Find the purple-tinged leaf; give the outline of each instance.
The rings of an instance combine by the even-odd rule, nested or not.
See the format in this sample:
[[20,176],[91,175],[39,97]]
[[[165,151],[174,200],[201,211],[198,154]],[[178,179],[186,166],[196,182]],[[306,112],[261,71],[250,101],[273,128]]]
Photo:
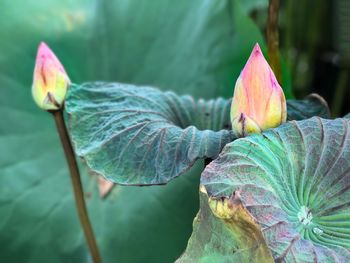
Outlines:
[[[271,251],[276,262],[350,262],[350,121],[346,119],[327,120],[315,117],[307,120],[289,122],[277,128],[258,134],[236,140],[225,147],[219,157],[208,165],[202,175],[201,186],[208,194],[209,200],[229,200],[238,195],[243,205],[260,226],[266,242]],[[227,220],[207,214],[199,221],[195,221],[194,231],[185,255],[193,254],[193,250],[204,259],[207,255],[217,253],[215,249],[208,251],[204,248],[210,245],[213,239],[206,239],[208,243],[195,246],[190,245],[198,242],[198,235],[221,235]],[[204,214],[206,209],[202,203],[200,214]],[[207,228],[201,229],[202,224],[207,224]],[[216,225],[207,223],[216,220]],[[204,233],[196,233],[199,228]],[[222,249],[219,245],[217,251]]]

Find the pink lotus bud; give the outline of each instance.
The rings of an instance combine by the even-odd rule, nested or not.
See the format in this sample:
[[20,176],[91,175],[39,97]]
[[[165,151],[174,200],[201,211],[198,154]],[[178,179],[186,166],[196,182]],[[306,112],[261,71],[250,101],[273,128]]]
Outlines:
[[32,88],[32,93],[34,100],[39,107],[45,110],[57,110],[61,108],[63,104],[68,86],[70,85],[70,81],[63,67],[60,62],[55,55],[46,44],[42,42],[38,48],[34,72]]
[[231,108],[231,120],[233,132],[239,137],[245,136],[251,133],[257,133],[269,128],[277,127],[282,123],[286,121],[287,114],[285,97],[282,89],[278,83],[272,70],[264,57],[258,44],[256,44],[245,66],[236,82]]

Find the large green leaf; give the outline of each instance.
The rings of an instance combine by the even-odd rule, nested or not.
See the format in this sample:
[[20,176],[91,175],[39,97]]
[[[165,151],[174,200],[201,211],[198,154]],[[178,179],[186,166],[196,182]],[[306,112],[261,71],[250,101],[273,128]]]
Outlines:
[[[220,157],[208,165],[202,175],[201,182],[210,197],[209,204],[214,200],[218,202],[229,202],[234,197],[238,197],[253,219],[259,223],[267,244],[277,262],[350,262],[350,133],[350,122],[346,119],[327,120],[315,117],[307,120],[295,122],[289,122],[275,129],[237,140],[225,147]],[[234,202],[231,202],[219,213],[234,216],[231,212]],[[203,250],[203,246],[191,246],[198,253],[206,255],[211,253]],[[203,224],[212,218],[208,217],[203,219],[199,224]],[[218,234],[215,229],[207,228],[208,232]],[[197,239],[198,234],[194,233],[191,238]],[[225,220],[220,219],[222,224],[227,224]],[[199,242],[190,240],[189,244]]]
[[[0,225],[0,262],[87,262],[87,250],[76,215],[69,178],[53,123],[48,114],[39,111],[31,100],[30,89],[36,49],[40,41],[46,41],[63,63],[71,79],[76,82],[91,80],[111,80],[155,85],[161,88],[173,88],[182,93],[190,93],[208,98],[219,95],[231,96],[233,85],[255,42],[262,42],[262,36],[249,18],[243,14],[235,0],[217,1],[158,0],[152,1],[124,0],[113,1],[80,0],[68,0],[26,1],[1,1],[0,8],[0,87],[1,91],[0,102],[1,121],[0,132],[1,157],[0,162],[0,213],[2,217]],[[178,179],[166,186],[150,188],[116,187],[106,200],[100,200],[94,190],[88,201],[89,210],[101,250],[104,262],[143,262],[147,259],[152,262],[172,262],[183,250],[191,230],[191,222],[198,209],[197,185],[200,166],[200,162],[186,177]],[[89,191],[95,189],[95,182],[84,175],[85,188]]]
[[[0,225],[0,256],[1,262],[88,262],[88,253],[85,241],[81,231],[75,208],[70,181],[63,157],[63,153],[58,143],[53,143],[57,136],[46,132],[22,136],[6,136],[0,137],[0,144],[9,151],[0,153],[1,181],[0,209],[2,217]],[[191,230],[191,221],[195,215],[196,203],[198,199],[194,190],[198,185],[198,177],[181,178],[164,187],[141,188],[116,186],[106,200],[101,200],[96,190],[95,176],[90,178],[84,176],[87,202],[90,215],[104,262],[143,262],[145,258],[153,262],[171,262],[181,253]],[[198,164],[192,172],[199,173],[202,166]],[[14,175],[22,180],[13,180]],[[151,250],[155,246],[160,250]],[[134,249],[138,253],[130,253]],[[12,162],[18,157],[18,162]],[[36,154],[32,154],[35,148]]]
[[[71,86],[66,104],[66,110],[70,117],[69,127],[77,155],[82,156],[91,169],[116,183],[130,185],[163,184],[178,176],[190,168],[197,159],[202,158],[215,159],[226,144],[234,139],[230,127],[230,111],[231,101],[222,98],[206,101],[202,99],[196,101],[190,96],[179,96],[172,92],[162,92],[157,89],[123,84],[99,82]],[[328,108],[319,97],[313,95],[302,101],[294,100],[288,101],[288,119],[295,120],[307,118],[316,115],[328,117]]]

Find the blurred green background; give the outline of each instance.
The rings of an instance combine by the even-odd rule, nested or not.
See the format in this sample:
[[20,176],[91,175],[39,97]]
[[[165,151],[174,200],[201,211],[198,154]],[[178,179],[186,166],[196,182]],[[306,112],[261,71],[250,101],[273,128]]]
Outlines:
[[[95,80],[115,81],[154,86],[182,94],[187,93],[197,97],[211,98],[219,96],[230,97],[237,77],[256,42],[266,51],[264,37],[268,1],[258,0],[232,0],[214,1],[208,0],[176,1],[166,0],[142,1],[132,0],[99,1],[93,0],[63,0],[35,1],[3,0],[0,4],[0,148],[0,262],[90,262],[89,256],[76,214],[69,177],[64,158],[52,120],[48,114],[39,110],[33,103],[30,91],[37,45],[44,40],[58,56],[73,82],[78,83]],[[202,163],[198,162],[191,171],[166,186],[150,187],[128,187],[116,186],[107,198],[101,199],[97,193],[96,176],[84,171],[84,184],[90,214],[104,262],[173,262],[184,250],[192,229],[192,221],[198,209],[198,184]],[[288,97],[294,95],[299,98],[311,92],[321,93],[329,102],[332,109],[339,114],[349,112],[349,19],[350,9],[348,1],[296,1],[281,1],[280,20],[281,51],[284,65],[283,87]]]

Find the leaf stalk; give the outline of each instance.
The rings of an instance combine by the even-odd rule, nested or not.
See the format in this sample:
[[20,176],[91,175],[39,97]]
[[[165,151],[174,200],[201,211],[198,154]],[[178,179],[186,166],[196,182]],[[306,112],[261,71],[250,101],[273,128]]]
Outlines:
[[267,29],[267,35],[268,53],[269,61],[272,69],[279,83],[281,83],[282,80],[280,59],[279,46],[279,30],[278,25],[279,7],[280,3],[279,0],[269,0],[268,12]]

